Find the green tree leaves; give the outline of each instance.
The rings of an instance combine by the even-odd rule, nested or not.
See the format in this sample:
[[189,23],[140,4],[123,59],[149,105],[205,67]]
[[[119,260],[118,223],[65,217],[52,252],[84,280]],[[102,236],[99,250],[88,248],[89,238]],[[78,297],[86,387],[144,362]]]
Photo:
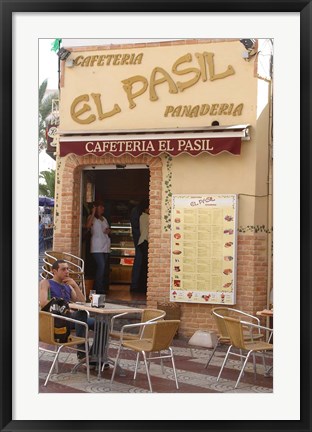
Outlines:
[[38,137],[39,141],[38,145],[39,147],[39,152],[47,147],[46,131],[46,127],[48,123],[48,119],[52,112],[52,99],[58,99],[58,92],[54,92],[51,94],[46,95],[48,82],[46,78],[42,83],[39,88],[38,98],[39,98],[38,102],[39,110],[39,125],[38,123],[39,131]]
[[38,178],[44,180],[44,183],[39,183],[39,195],[41,195],[53,198],[55,194],[55,170],[50,169],[45,171],[41,171]]

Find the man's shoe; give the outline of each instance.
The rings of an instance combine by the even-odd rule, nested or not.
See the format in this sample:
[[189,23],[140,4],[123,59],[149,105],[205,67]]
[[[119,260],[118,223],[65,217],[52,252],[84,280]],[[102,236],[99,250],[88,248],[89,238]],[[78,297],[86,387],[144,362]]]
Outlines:
[[83,352],[78,351],[77,354],[77,358],[79,362],[80,362],[86,358],[86,354]]

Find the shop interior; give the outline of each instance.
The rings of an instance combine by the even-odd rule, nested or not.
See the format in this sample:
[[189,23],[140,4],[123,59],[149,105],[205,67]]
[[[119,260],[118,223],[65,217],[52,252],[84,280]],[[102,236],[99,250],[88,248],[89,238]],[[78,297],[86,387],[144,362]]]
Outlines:
[[[86,167],[83,172],[83,192],[84,196],[82,214],[81,255],[85,262],[85,274],[87,291],[92,288],[92,283],[95,272],[95,264],[90,251],[90,235],[85,228],[85,224],[94,200],[104,200],[105,210],[104,214],[111,228],[111,245],[110,264],[108,269],[110,284],[107,297],[125,301],[135,297],[130,291],[132,268],[135,253],[130,224],[130,212],[140,201],[149,197],[149,185],[150,175],[149,168],[144,165],[113,165],[115,166]],[[146,298],[145,293],[138,296]]]

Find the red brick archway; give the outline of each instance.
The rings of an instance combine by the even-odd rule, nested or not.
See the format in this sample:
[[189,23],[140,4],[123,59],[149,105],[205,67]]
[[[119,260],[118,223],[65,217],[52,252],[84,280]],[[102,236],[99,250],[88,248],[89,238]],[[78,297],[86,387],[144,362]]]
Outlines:
[[169,245],[169,234],[162,234],[161,212],[162,200],[162,158],[143,155],[135,158],[130,155],[126,155],[116,158],[110,155],[102,157],[97,157],[92,155],[84,156],[70,155],[66,159],[63,172],[57,192],[61,197],[57,209],[58,214],[57,219],[57,229],[55,230],[53,248],[56,250],[68,251],[74,254],[80,255],[81,210],[82,202],[81,186],[82,178],[82,171],[85,166],[109,165],[116,164],[143,164],[148,166],[150,171],[150,182],[149,186],[150,206],[149,260],[149,270],[147,300],[150,306],[156,306],[159,295],[163,292],[164,296],[169,283],[169,267],[168,263],[170,258]]

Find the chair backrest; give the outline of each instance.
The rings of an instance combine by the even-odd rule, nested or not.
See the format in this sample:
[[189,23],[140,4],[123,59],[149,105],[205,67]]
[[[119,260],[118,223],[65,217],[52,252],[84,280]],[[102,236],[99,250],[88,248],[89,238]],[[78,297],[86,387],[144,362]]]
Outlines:
[[229,336],[232,347],[233,346],[240,349],[246,349],[245,343],[244,341],[243,328],[242,323],[237,319],[230,317],[222,317]]
[[[166,314],[166,312],[162,310],[156,309],[144,309],[141,316],[141,323],[143,323],[149,321],[157,321],[163,319]],[[153,328],[149,326],[142,328],[142,332],[140,336],[140,337],[145,338],[151,338],[153,333]]]
[[40,274],[40,278],[43,279],[50,279],[54,276],[53,275],[50,271],[45,268],[45,266],[42,266],[42,272]]
[[47,258],[43,258],[43,263],[41,277],[44,279],[49,279],[53,277],[52,269],[52,265]]
[[216,323],[219,334],[219,337],[224,338],[229,338],[228,332],[224,322],[223,317],[229,315],[229,311],[228,308],[227,308],[218,307],[211,310],[211,313]]
[[76,272],[79,268],[80,271],[84,271],[84,261],[83,259],[68,252],[54,251],[49,250],[45,252],[45,261],[52,265],[55,260],[61,259],[68,263],[70,268],[70,270],[75,270]]
[[141,322],[147,322],[145,321],[155,320],[163,318],[166,314],[166,312],[162,310],[158,309],[155,309],[147,308],[143,310],[141,318]]
[[49,344],[55,345],[54,334],[54,319],[50,313],[42,311],[40,311],[39,314],[39,341]]
[[50,250],[45,252],[45,259],[51,264],[53,264],[54,261],[60,259],[64,259],[64,256],[62,252]]
[[[248,313],[237,309],[226,307],[217,307],[210,310],[213,316],[217,325],[218,330],[220,338],[229,338],[228,332],[226,328],[225,324],[222,318],[225,317],[230,317],[259,325],[261,324],[259,318]],[[259,328],[255,331],[259,334],[262,332]],[[252,336],[252,330],[250,327],[249,332]]]
[[157,321],[149,326],[153,329],[152,340],[152,346],[151,351],[159,351],[164,350],[169,348],[176,333],[180,324],[180,320],[163,320]]

